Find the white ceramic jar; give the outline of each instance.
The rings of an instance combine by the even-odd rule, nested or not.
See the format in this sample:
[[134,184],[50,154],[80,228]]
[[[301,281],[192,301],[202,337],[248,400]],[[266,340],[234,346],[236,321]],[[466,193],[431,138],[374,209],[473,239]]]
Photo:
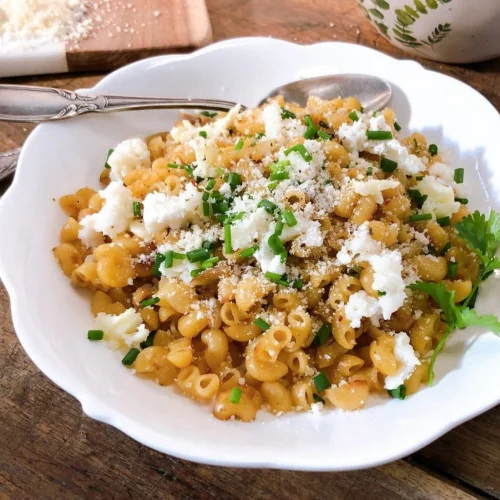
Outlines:
[[500,0],[358,0],[358,4],[373,25],[393,44],[413,55],[450,63],[463,63],[480,61],[500,56]]

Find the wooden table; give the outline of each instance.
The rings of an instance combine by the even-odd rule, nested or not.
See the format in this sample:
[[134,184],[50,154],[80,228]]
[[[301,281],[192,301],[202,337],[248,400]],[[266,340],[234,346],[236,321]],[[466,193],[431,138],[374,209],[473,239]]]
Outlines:
[[[77,401],[52,384],[30,361],[17,341],[11,321],[8,296],[0,284],[0,465],[0,498],[173,498],[177,499],[212,498],[284,498],[317,499],[321,498],[378,499],[433,499],[500,498],[500,408],[496,408],[450,432],[439,440],[410,457],[382,467],[349,473],[310,473],[263,470],[230,469],[193,464],[147,449],[113,428],[85,417]],[[393,47],[369,25],[351,0],[207,0],[215,39],[256,35],[272,36],[302,43],[335,40],[364,44],[401,58],[408,56]],[[451,75],[472,85],[500,110],[500,59],[469,65],[452,66],[423,60],[424,66]],[[81,75],[40,77],[17,79],[20,83],[56,86],[72,89],[93,86],[103,75]],[[22,145],[32,126],[3,123],[0,127],[0,151]],[[0,184],[0,196],[9,185],[7,181]]]

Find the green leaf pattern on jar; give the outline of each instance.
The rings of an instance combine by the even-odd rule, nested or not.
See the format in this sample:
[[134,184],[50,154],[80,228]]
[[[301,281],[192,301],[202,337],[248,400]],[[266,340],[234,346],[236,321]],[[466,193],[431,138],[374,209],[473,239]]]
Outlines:
[[394,9],[397,20],[392,29],[384,22],[385,18],[384,11],[388,11],[391,7],[390,0],[358,0],[358,4],[365,15],[378,29],[382,35],[391,40],[391,34],[396,41],[408,48],[417,49],[424,46],[432,47],[443,40],[452,32],[451,23],[441,23],[436,26],[428,36],[420,40],[415,37],[411,27],[423,16],[427,15],[429,11],[437,9],[441,6],[449,3],[453,0],[415,0],[411,1],[402,8]]

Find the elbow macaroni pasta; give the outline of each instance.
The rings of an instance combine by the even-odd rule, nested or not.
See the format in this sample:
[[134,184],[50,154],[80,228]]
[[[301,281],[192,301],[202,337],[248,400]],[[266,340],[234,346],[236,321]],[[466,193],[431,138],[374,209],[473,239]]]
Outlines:
[[[318,404],[352,411],[362,408],[370,394],[385,391],[386,377],[395,377],[406,367],[396,339],[408,334],[412,355],[419,361],[401,382],[410,396],[427,380],[427,358],[447,329],[435,304],[422,292],[407,293],[397,309],[361,315],[357,323],[352,318],[356,297],[379,308],[390,291],[371,257],[380,248],[401,254],[402,277],[442,283],[460,303],[470,294],[482,264],[458,236],[452,225],[469,213],[462,203],[450,216],[450,224],[443,224],[435,214],[413,222],[410,216],[419,210],[414,194],[423,178],[433,175],[433,165],[444,169],[440,154],[431,154],[424,136],[417,133],[399,142],[422,168],[416,173],[402,170],[384,171],[381,157],[362,136],[366,149],[356,150],[351,136],[344,131],[358,125],[384,122],[379,130],[395,136],[398,128],[394,111],[387,108],[378,115],[363,115],[360,102],[352,97],[327,101],[311,96],[304,109],[277,97],[261,108],[185,118],[169,133],[158,134],[140,142],[125,160],[111,155],[99,178],[106,189],[98,192],[86,187],[59,198],[59,204],[66,216],[53,255],[72,284],[91,291],[91,315],[104,319],[122,335],[122,316],[140,318],[141,326],[129,332],[138,352],[131,366],[139,377],[164,385],[175,385],[181,393],[197,401],[211,402],[216,419],[252,421],[262,406],[276,414],[314,409]],[[372,246],[362,260],[363,245],[349,251],[348,242],[354,230],[365,227]],[[118,185],[132,201],[110,200],[108,190]],[[86,233],[91,220],[97,220],[91,241]],[[110,222],[104,215],[110,203],[114,208]],[[122,216],[124,231],[114,231]],[[190,234],[197,247],[187,249]],[[361,180],[366,191],[357,190]]]

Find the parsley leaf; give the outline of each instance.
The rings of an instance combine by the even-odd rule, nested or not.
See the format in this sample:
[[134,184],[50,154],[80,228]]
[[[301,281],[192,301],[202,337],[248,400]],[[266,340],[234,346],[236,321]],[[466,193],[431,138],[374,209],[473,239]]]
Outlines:
[[495,316],[490,314],[484,315],[480,315],[473,309],[467,308],[463,308],[461,312],[459,320],[458,328],[464,328],[468,326],[481,326],[491,331],[496,335],[500,335],[500,322]]
[[443,311],[446,317],[446,320],[449,325],[456,325],[458,318],[458,309],[454,302],[454,292],[450,292],[442,283],[424,282],[420,281],[409,285],[410,290],[418,291],[422,291],[430,295]]
[[484,265],[487,265],[488,261],[494,259],[496,252],[500,246],[500,215],[494,211],[491,211],[488,219],[477,210],[472,214],[467,216],[459,222],[455,226],[459,236],[467,241],[471,247],[480,257]]
[[447,325],[447,329],[441,338],[432,355],[429,366],[428,377],[428,384],[432,385],[434,375],[433,368],[437,357],[444,346],[450,334],[457,329],[463,329],[469,326],[480,326],[492,331],[495,335],[500,335],[500,321],[494,316],[490,314],[484,315],[478,314],[475,310],[470,308],[465,305],[459,306],[454,302],[454,291],[449,291],[443,283],[423,282],[415,282],[408,287],[412,290],[422,291],[428,294],[432,297],[442,310],[446,318]]

